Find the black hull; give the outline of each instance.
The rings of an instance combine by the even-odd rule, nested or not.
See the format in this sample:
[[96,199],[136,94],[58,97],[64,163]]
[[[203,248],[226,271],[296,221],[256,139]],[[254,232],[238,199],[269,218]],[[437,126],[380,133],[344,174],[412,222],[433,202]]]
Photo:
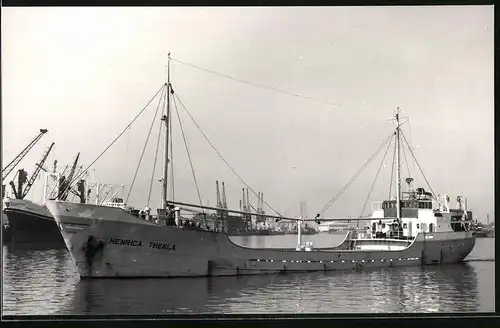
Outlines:
[[3,225],[2,229],[4,242],[19,243],[49,243],[52,245],[56,245],[65,246],[64,241],[53,217],[18,209],[6,208],[4,212],[8,219],[8,225]]

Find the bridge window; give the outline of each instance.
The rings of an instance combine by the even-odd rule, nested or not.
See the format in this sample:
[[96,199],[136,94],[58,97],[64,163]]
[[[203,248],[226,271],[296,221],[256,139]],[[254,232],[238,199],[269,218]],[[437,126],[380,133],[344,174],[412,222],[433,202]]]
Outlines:
[[407,227],[407,223],[403,223],[403,228],[406,229]]
[[433,232],[433,223],[430,223],[429,226],[429,232]]

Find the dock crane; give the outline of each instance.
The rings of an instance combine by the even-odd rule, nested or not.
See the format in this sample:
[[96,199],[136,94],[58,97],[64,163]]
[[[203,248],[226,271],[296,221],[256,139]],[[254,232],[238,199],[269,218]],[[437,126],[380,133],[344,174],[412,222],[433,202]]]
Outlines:
[[221,199],[219,187],[218,181],[216,181],[216,207],[220,208],[222,207],[221,202],[222,204]]
[[222,192],[221,207],[225,209],[229,208],[227,207],[227,203],[225,187],[224,182],[222,182]]
[[80,198],[80,203],[84,204],[86,201],[87,192],[86,191],[85,180],[82,179],[76,184],[77,188],[77,192],[74,191],[73,188],[69,187],[72,189],[70,191]]
[[[219,184],[217,180],[216,182],[216,198],[217,196],[216,202],[216,206],[217,208],[221,208],[222,206],[222,202],[220,193]],[[217,215],[219,216],[223,214],[219,213],[222,211],[217,211]]]
[[58,199],[63,201],[66,200],[70,191],[71,187],[70,183],[71,183],[76,170],[77,164],[80,154],[81,153],[78,153],[67,177],[63,176],[61,178],[60,187],[58,193]]
[[[37,163],[34,171],[29,180],[27,180],[27,172],[23,169],[18,170],[18,186],[17,191],[13,181],[10,182],[12,189],[16,199],[24,199],[33,185],[40,172],[42,169],[45,162],[54,145],[54,141],[43,155],[39,163]],[[23,185],[27,182],[26,186],[23,191]]]
[[[78,181],[76,185],[76,190],[73,186],[69,186],[69,191],[75,195],[80,198],[80,203],[86,203],[87,198],[86,195],[86,180],[82,179]],[[59,178],[60,174],[56,173],[57,167],[57,160],[55,160],[53,166],[53,170],[54,171],[50,172],[48,170],[43,167],[40,168],[49,175],[56,179],[56,181],[60,182],[62,180]],[[57,197],[58,187],[55,191],[53,190],[51,194],[50,199],[55,199],[56,195]],[[68,167],[66,167],[63,173],[63,175],[67,168]],[[47,176],[46,178],[46,185],[47,183]],[[47,194],[45,190],[44,195]],[[44,200],[45,198],[47,196],[44,196]]]
[[2,183],[5,179],[19,163],[33,147],[41,138],[44,134],[48,132],[48,130],[46,129],[40,129],[40,133],[18,154],[2,171]]

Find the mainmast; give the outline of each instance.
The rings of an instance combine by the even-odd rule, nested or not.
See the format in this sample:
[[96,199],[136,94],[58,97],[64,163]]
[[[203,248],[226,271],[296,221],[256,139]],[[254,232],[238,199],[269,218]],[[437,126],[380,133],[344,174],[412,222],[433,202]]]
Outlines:
[[399,107],[397,107],[396,115],[395,116],[397,125],[396,134],[396,146],[397,150],[396,157],[397,174],[396,183],[397,203],[396,207],[397,211],[397,218],[399,222],[401,218],[400,198],[401,196],[401,186],[400,165],[400,126]]
[[[164,169],[162,191],[162,209],[167,209],[167,190],[168,186],[167,182],[168,174],[168,164],[169,160],[168,156],[169,142],[169,131],[170,109],[170,94],[171,90],[170,77],[170,53],[168,53],[167,64],[167,74],[166,91],[164,97],[166,96],[166,115],[164,114],[161,119],[164,123],[165,129],[164,157]],[[165,99],[164,102],[165,105]]]

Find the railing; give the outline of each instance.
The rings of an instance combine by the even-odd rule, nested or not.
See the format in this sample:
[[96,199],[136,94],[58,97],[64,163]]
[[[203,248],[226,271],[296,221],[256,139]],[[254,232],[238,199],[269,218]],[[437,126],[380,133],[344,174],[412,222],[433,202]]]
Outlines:
[[[207,216],[207,218],[197,219],[182,217],[179,218],[179,227],[182,228],[198,230],[207,231],[223,232],[227,232],[227,227],[224,221],[219,219],[215,219],[211,217]],[[164,215],[160,215],[150,214],[149,216],[139,215],[138,216],[140,219],[163,226],[176,226],[174,217],[169,219],[173,220],[169,223],[168,217]]]

